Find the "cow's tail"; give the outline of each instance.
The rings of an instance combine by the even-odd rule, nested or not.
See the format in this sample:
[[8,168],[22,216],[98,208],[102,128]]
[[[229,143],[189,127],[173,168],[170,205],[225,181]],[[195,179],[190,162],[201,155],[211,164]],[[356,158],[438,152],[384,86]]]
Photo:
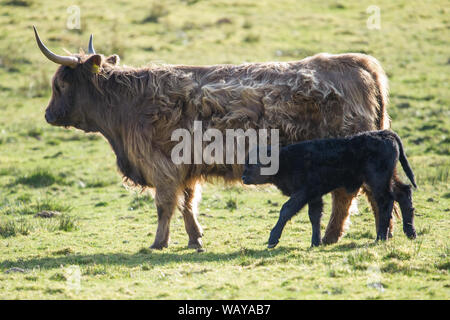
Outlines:
[[417,188],[417,186],[415,180],[414,174],[406,157],[401,139],[400,138],[396,133],[392,132],[392,134],[396,141],[398,145],[399,149],[399,160],[405,173],[411,182],[414,187]]
[[370,73],[375,83],[377,92],[376,91],[378,105],[377,114],[377,129],[381,130],[390,129],[390,120],[389,116],[387,112],[387,106],[389,102],[389,90],[388,79],[386,74],[378,60],[371,56],[367,55],[361,55],[364,57],[358,61],[360,66],[369,73]]

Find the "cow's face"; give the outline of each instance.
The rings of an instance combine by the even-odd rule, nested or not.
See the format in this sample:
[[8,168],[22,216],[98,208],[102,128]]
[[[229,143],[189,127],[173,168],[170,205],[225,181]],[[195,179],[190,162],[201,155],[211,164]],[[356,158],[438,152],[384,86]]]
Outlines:
[[81,127],[84,120],[83,113],[80,106],[79,99],[81,98],[78,93],[82,91],[83,83],[75,83],[76,74],[78,70],[65,66],[58,67],[58,69],[52,80],[52,94],[51,99],[45,111],[45,119],[49,124],[57,126],[68,126]]
[[116,55],[105,58],[100,55],[95,54],[87,57],[77,56],[80,62],[75,67],[63,66],[59,67],[52,80],[52,94],[51,99],[45,113],[45,119],[49,124],[57,126],[72,126],[88,132],[96,130],[93,118],[96,114],[96,106],[101,95],[95,86],[97,74],[102,67],[110,67],[117,64],[119,60]]
[[99,89],[99,73],[104,67],[109,68],[113,67],[119,63],[119,58],[116,54],[107,58],[95,53],[92,34],[90,39],[88,53],[84,54],[67,56],[61,56],[52,52],[44,45],[40,39],[36,29],[33,26],[35,33],[36,39],[38,46],[43,54],[50,60],[61,65],[58,69],[53,78],[52,87],[52,96],[45,113],[45,118],[48,123],[57,126],[72,126],[87,131],[96,131],[96,128],[94,119],[99,116],[96,108],[101,100],[101,93]]

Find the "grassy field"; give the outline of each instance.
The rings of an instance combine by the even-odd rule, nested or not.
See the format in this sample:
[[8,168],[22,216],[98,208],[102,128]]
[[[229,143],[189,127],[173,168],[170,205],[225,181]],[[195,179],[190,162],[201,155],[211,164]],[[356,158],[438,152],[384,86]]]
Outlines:
[[[449,189],[450,145],[450,94],[449,85],[450,63],[450,1],[297,1],[293,0],[169,1],[55,1],[5,0],[0,3],[0,299],[189,299],[450,299]],[[151,196],[124,187],[116,168],[114,154],[103,137],[49,126],[44,119],[44,111],[51,93],[50,79],[57,67],[42,56],[35,43],[31,24],[37,26],[44,41],[55,53],[64,54],[63,48],[73,52],[86,47],[90,33],[94,33],[96,50],[105,54],[119,53],[123,64],[138,66],[148,63],[205,64],[295,60],[320,52],[363,52],[378,58],[389,75],[391,90],[390,112],[393,127],[402,137],[419,186],[414,194],[418,238],[414,241],[407,240],[398,222],[394,238],[386,243],[374,244],[375,228],[373,216],[364,197],[360,197],[358,213],[352,216],[349,231],[337,244],[310,249],[311,225],[304,209],[287,226],[277,249],[266,250],[266,242],[281,205],[286,199],[274,187],[252,188],[208,184],[204,186],[199,219],[205,230],[205,253],[187,249],[187,238],[181,214],[177,213],[171,225],[171,247],[162,251],[149,251],[156,230],[157,214]],[[81,30],[67,30],[68,7],[75,4],[81,9]],[[370,15],[365,11],[371,4],[380,7],[380,29],[367,29],[366,22]],[[34,216],[44,210],[61,212],[59,216],[47,219]],[[327,195],[323,227],[328,221],[331,200]]]

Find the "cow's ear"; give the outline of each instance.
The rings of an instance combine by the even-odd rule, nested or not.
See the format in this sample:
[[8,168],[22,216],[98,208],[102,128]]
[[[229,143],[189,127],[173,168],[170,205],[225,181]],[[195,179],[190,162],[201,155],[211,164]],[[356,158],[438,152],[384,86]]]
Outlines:
[[95,54],[85,61],[83,65],[86,69],[93,73],[97,74],[99,71],[101,65],[102,59],[101,55]]
[[115,66],[119,64],[120,62],[120,57],[116,54],[114,54],[106,58],[106,62],[110,64]]

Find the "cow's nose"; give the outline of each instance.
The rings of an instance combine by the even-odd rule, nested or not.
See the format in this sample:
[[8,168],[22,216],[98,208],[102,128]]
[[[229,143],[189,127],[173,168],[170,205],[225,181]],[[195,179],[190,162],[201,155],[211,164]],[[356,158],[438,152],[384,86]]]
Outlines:
[[46,121],[51,124],[55,122],[56,121],[56,117],[51,113],[47,111],[46,110],[45,117]]

